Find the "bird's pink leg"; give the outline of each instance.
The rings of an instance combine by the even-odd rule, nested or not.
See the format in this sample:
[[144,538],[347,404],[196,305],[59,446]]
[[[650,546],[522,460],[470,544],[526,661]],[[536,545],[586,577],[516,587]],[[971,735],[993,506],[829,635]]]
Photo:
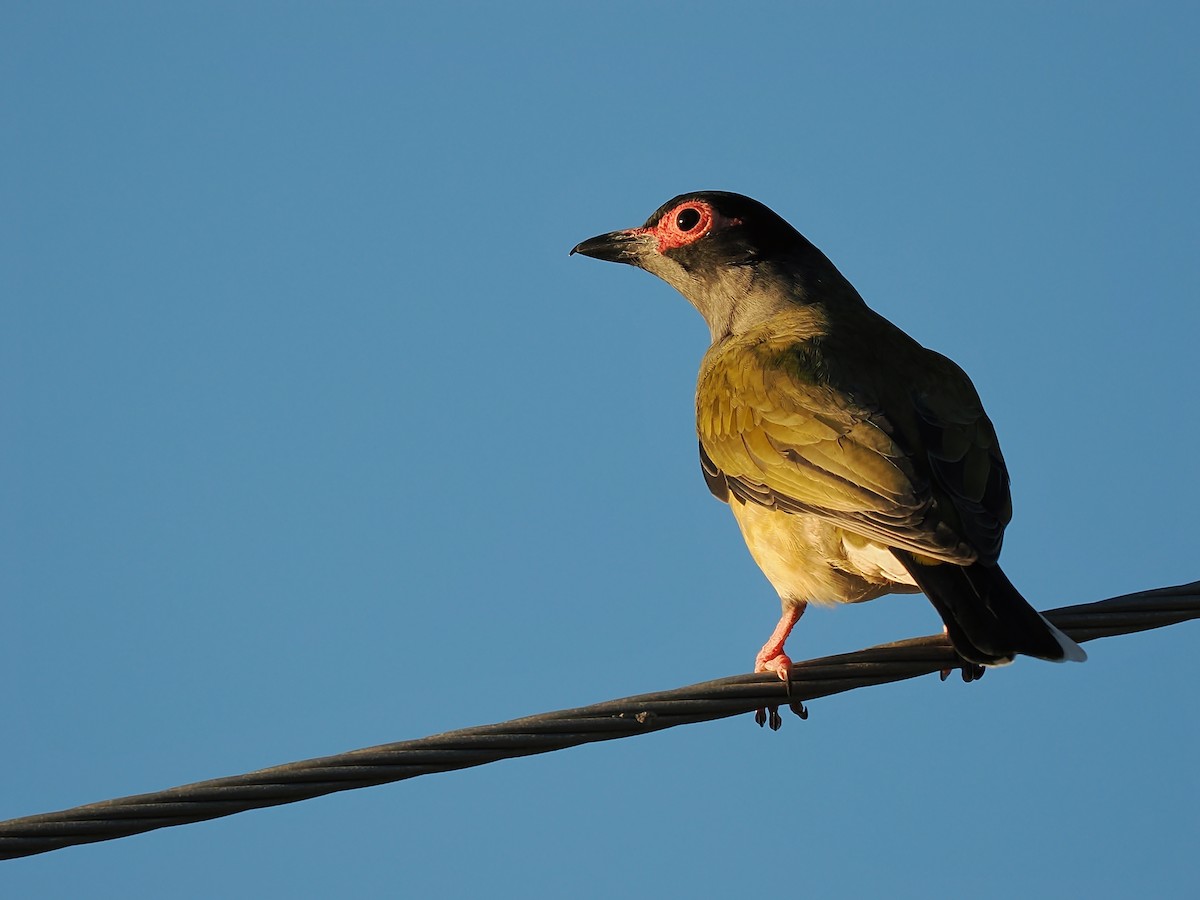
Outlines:
[[786,606],[780,619],[772,634],[756,657],[754,672],[775,672],[782,681],[788,682],[790,677],[791,660],[784,651],[784,646],[792,630],[803,614],[807,606],[807,602],[802,601]]
[[[755,663],[755,673],[774,672],[788,687],[788,692],[790,697],[790,673],[792,662],[784,651],[784,645],[792,630],[805,611],[807,603],[801,601],[785,607],[782,615],[773,633],[758,654]],[[758,709],[755,714],[755,720],[759,726],[769,723],[772,730],[777,730],[783,725],[776,706],[770,706],[765,709]],[[802,718],[807,718],[807,712],[802,703],[797,701],[790,704],[793,711]]]

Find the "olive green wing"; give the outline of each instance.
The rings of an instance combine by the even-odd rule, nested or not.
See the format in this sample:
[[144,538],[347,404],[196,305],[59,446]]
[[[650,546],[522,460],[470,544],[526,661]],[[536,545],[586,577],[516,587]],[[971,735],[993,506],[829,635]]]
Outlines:
[[[838,524],[847,530],[923,556],[965,565],[979,558],[973,537],[993,538],[993,516],[984,515],[978,528],[962,528],[959,507],[972,516],[994,499],[995,485],[989,478],[979,479],[976,450],[981,410],[974,417],[952,396],[947,399],[926,388],[918,405],[909,386],[896,384],[894,393],[873,384],[869,376],[858,390],[836,385],[827,364],[810,345],[779,346],[747,340],[713,348],[703,367],[697,394],[697,420],[704,476],[715,494],[788,512],[813,514]],[[922,453],[922,440],[937,454]]]

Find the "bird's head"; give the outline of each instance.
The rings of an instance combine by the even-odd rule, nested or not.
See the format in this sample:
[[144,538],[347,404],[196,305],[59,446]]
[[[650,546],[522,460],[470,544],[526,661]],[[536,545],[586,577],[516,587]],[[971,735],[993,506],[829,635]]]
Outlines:
[[756,200],[731,192],[706,191],[683,194],[662,205],[641,227],[610,232],[583,241],[570,251],[595,258],[634,265],[658,276],[681,292],[704,316],[715,339],[752,328],[783,307],[809,302],[811,292],[820,286],[824,297],[831,289],[857,295],[828,259],[778,214]]

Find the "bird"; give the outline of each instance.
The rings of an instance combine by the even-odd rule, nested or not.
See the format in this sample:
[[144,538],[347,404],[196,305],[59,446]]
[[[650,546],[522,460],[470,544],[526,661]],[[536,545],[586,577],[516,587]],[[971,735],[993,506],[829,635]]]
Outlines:
[[683,193],[660,206],[642,226],[602,234],[577,244],[570,253],[635,266],[665,280],[695,307],[709,327],[711,342],[701,362],[695,395],[700,468],[710,493],[730,507],[753,559],[779,595],[783,614],[755,659],[755,672],[771,672],[788,683],[792,664],[784,645],[808,606],[864,602],[892,593],[925,593],[956,652],[972,669],[1008,664],[1018,654],[1059,662],[1086,660],[1084,650],[1032,607],[997,565],[1004,532],[1012,516],[1010,477],[992,424],[968,375],[950,359],[925,347],[871,308],[831,261],[781,216],[755,199],[722,190]]

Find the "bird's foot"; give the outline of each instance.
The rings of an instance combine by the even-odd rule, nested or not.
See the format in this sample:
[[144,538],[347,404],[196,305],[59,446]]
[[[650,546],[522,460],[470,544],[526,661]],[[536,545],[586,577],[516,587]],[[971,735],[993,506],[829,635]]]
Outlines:
[[789,683],[792,663],[790,657],[779,648],[774,648],[772,655],[766,656],[770,649],[766,647],[756,656],[754,673],[774,672],[784,683]]
[[[790,696],[790,679],[792,660],[780,650],[769,658],[763,658],[767,648],[756,657],[755,673],[774,672],[784,683]],[[760,726],[767,725],[776,732],[782,725],[782,719],[776,705],[756,710],[755,721]],[[800,700],[789,701],[789,708],[802,720],[808,718],[808,710]]]
[[[965,683],[969,683],[980,680],[983,676],[986,670],[985,666],[980,665],[964,661],[964,662],[959,668],[962,679]],[[945,668],[940,671],[940,680],[945,681],[955,669],[953,668]]]
[[[985,670],[984,666],[970,662],[964,659],[960,666],[950,667],[944,668],[940,670],[940,678],[943,682],[954,672],[957,667],[961,672],[962,680],[966,683],[980,680],[983,676]],[[949,639],[949,628],[943,625],[943,634]]]
[[[784,652],[784,645],[793,628],[805,610],[807,604],[802,602],[792,602],[784,605],[782,616],[771,636],[756,656],[754,673],[774,672],[784,683],[790,699],[790,679],[792,664],[790,657]],[[778,730],[782,724],[777,705],[758,709],[754,720],[761,726],[768,723],[772,730]],[[807,718],[807,710],[800,701],[790,701],[789,705],[793,712],[801,718]]]
[[[760,708],[755,711],[755,722],[761,727],[768,724],[773,731],[779,730],[782,725],[782,719],[780,715],[778,706],[769,706],[765,708]],[[790,710],[798,717],[803,720],[807,720],[809,714],[807,708],[801,701],[796,700],[789,703]]]

